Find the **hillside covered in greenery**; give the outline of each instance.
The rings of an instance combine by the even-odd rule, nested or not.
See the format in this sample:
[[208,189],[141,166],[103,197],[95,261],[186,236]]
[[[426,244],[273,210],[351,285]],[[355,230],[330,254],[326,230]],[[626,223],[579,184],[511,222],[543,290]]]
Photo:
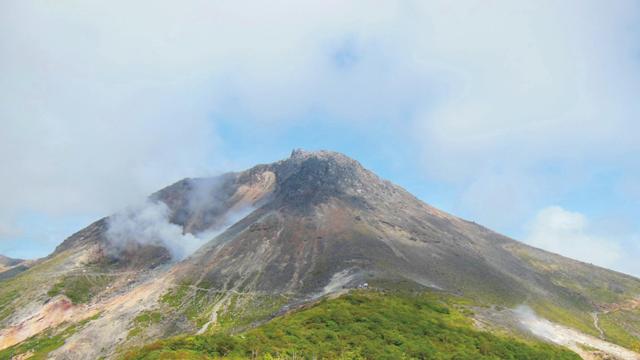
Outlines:
[[469,317],[470,312],[455,302],[444,302],[435,294],[389,294],[367,291],[359,291],[334,299],[324,300],[311,307],[296,311],[255,328],[238,334],[231,334],[219,331],[204,335],[177,337],[159,341],[127,353],[122,357],[128,360],[141,359],[210,359],[221,358],[238,359],[247,358],[270,359],[453,359],[580,359],[575,353],[555,346],[496,335],[475,329]]

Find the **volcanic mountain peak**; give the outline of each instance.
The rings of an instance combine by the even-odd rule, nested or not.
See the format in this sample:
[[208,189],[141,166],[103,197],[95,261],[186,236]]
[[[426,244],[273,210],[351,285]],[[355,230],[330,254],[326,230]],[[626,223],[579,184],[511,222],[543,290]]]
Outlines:
[[327,158],[331,158],[335,159],[340,158],[350,161],[355,161],[341,153],[333,151],[325,150],[310,151],[299,148],[295,148],[297,149],[293,149],[290,155],[290,159],[300,160],[307,159],[311,157]]
[[363,167],[359,162],[341,153],[323,150],[317,151],[306,151],[299,149],[294,149],[289,158],[272,164],[259,166],[247,171],[265,170],[274,172],[278,186],[275,190],[275,198],[286,204],[301,207],[307,207],[326,201],[331,198],[340,198],[361,203],[367,199],[371,200],[385,196],[402,189],[382,179]]
[[[69,302],[88,302],[91,309],[101,309],[105,314],[58,351],[59,358],[68,358],[80,345],[88,357],[113,356],[117,348],[175,333],[205,332],[222,317],[247,308],[246,318],[260,321],[327,294],[365,286],[392,291],[400,289],[422,290],[429,289],[471,298],[480,305],[528,306],[541,316],[598,337],[598,313],[609,320],[611,314],[635,314],[640,285],[638,279],[536,249],[429,206],[400,187],[382,179],[348,156],[332,151],[307,151],[296,149],[287,159],[209,178],[186,178],[151,195],[148,202],[155,220],[165,221],[161,227],[181,241],[181,235],[202,238],[199,250],[180,262],[166,255],[166,248],[153,239],[140,239],[160,232],[133,214],[128,224],[141,225],[127,237],[139,242],[114,258],[109,256],[109,230],[119,215],[100,220],[66,239],[51,256],[0,286],[0,350],[26,339],[49,326],[59,325],[66,319],[86,318],[87,310],[77,304],[68,309]],[[150,326],[140,335],[123,338],[116,336],[132,327],[139,314],[162,313],[162,322]],[[612,323],[611,340],[626,345],[626,337],[614,335],[640,327],[640,321]],[[66,315],[57,317],[39,314],[43,298],[48,306],[63,309]],[[489,306],[481,314],[487,322],[498,323],[503,313],[495,314],[495,308]],[[41,318],[55,320],[42,326]]]
[[357,161],[342,153],[333,151],[324,150],[312,151],[308,151],[301,149],[293,149],[289,158],[290,159],[282,160],[285,162],[302,163],[309,160],[314,160],[320,163],[331,164],[336,167],[344,169],[350,169],[355,172],[364,171],[364,167]]
[[311,181],[311,185],[338,183],[346,184],[358,182],[362,183],[371,179],[374,175],[363,167],[359,162],[343,154],[336,152],[323,150],[317,151],[307,151],[299,149],[294,149],[289,158],[272,164],[272,167],[280,179],[279,183],[283,183],[291,176],[296,176],[300,181],[302,179]]

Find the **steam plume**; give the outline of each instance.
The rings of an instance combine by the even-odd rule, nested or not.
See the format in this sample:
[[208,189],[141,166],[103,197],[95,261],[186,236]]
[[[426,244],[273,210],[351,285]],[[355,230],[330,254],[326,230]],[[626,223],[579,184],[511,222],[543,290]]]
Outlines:
[[174,259],[178,260],[183,258],[194,251],[202,244],[203,240],[189,233],[183,233],[181,226],[169,222],[170,211],[166,204],[159,202],[146,201],[144,203],[128,207],[122,211],[110,217],[108,223],[107,237],[109,244],[117,252],[122,249],[128,244],[135,243],[142,245],[159,245],[168,249]]

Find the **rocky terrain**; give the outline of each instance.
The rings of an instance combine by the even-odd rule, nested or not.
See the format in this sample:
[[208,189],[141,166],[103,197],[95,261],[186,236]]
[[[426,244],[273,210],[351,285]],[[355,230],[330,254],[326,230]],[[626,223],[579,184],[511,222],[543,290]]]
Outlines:
[[[0,280],[0,351],[12,355],[33,355],[38,347],[19,346],[32,342],[43,344],[44,334],[59,341],[40,350],[52,358],[71,359],[118,358],[128,349],[174,335],[246,330],[325,296],[334,296],[354,288],[393,291],[436,291],[473,300],[479,328],[549,341],[571,348],[584,357],[635,359],[640,348],[640,279],[536,249],[425,204],[400,187],[382,179],[343,154],[328,151],[312,152],[296,150],[285,160],[215,177],[182,180],[151,195],[146,205],[95,222],[62,242],[51,255],[32,264],[29,269]],[[519,320],[516,310],[525,306],[536,319]]]

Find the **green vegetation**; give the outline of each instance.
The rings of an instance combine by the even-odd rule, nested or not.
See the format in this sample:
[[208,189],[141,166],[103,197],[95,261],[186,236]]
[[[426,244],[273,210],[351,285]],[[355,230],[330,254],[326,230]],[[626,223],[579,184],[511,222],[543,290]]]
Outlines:
[[234,293],[228,297],[224,297],[221,293],[204,288],[193,286],[185,283],[168,290],[161,298],[161,303],[185,315],[187,319],[191,320],[196,327],[200,328],[211,319],[216,304],[222,302],[220,307],[217,311],[217,330],[235,330],[244,328],[268,318],[281,308],[287,301],[287,297],[283,295],[267,295]]
[[164,294],[161,298],[161,302],[175,308],[181,306],[183,300],[188,293],[190,289],[188,284],[181,284],[168,290],[168,292]]
[[273,316],[287,301],[286,297],[279,295],[260,295],[248,296],[234,295],[229,302],[224,308],[224,311],[218,311],[218,330],[231,331],[235,331],[239,329],[244,329],[267,319]]
[[640,283],[636,278],[587,264],[549,254],[539,250],[532,249],[522,245],[513,245],[508,248],[516,255],[547,277],[549,281],[566,293],[579,299],[573,299],[589,304],[619,303],[632,298],[640,292]]
[[7,291],[0,291],[0,320],[4,319],[12,314],[14,310],[14,306],[11,306],[14,301],[19,297],[20,293],[17,289],[7,289]]
[[[550,320],[576,329],[594,336],[599,336],[599,332],[594,326],[591,313],[598,310],[597,305],[608,304],[620,304],[633,298],[640,292],[640,282],[632,277],[572,260],[550,255],[542,251],[528,248],[522,245],[512,245],[510,250],[537,270],[554,287],[553,296],[546,298],[529,298],[527,302],[534,309],[537,314]],[[640,316],[630,317],[626,321],[624,316],[614,319],[614,315],[608,314],[601,317],[601,328],[605,330],[607,340],[626,347],[637,346],[638,340],[630,334],[636,323],[632,321],[640,321]],[[627,324],[626,329],[618,324]],[[639,328],[635,334],[640,334]]]
[[134,321],[135,325],[148,326],[152,324],[159,323],[162,318],[162,314],[160,312],[154,311],[146,311],[138,315],[135,319],[134,317]]
[[295,358],[306,359],[318,358],[333,359],[541,359],[580,359],[577,355],[565,349],[542,343],[515,339],[475,330],[470,319],[465,315],[458,299],[432,293],[413,294],[405,293],[386,294],[376,292],[358,291],[336,299],[324,300],[313,306],[275,319],[256,328],[234,335],[222,330],[209,335],[177,337],[159,341],[129,352],[122,357],[127,360],[142,359],[179,359],[248,358],[273,359]]
[[163,319],[163,315],[158,311],[144,311],[139,315],[134,318],[133,322],[134,326],[128,333],[127,338],[131,338],[136,336],[140,334],[145,329],[152,325],[160,323]]
[[66,261],[69,255],[68,253],[62,253],[57,256],[37,264],[31,268],[9,279],[6,279],[0,282],[0,323],[14,313],[16,309],[32,298],[34,293],[38,291],[39,288],[47,286],[47,282],[51,281],[51,277],[44,275],[55,271],[56,268]]
[[67,338],[74,334],[77,330],[75,326],[69,326],[63,331],[57,334],[50,330],[28,339],[16,346],[0,351],[0,360],[8,360],[19,354],[32,353],[33,355],[28,358],[34,360],[45,359],[48,353],[62,346]]
[[93,316],[73,325],[64,324],[54,329],[50,329],[32,337],[18,344],[0,351],[0,360],[8,360],[13,358],[18,355],[29,354],[28,358],[32,360],[38,360],[45,359],[49,353],[64,345],[66,339],[73,335],[81,328],[89,322],[98,318],[101,314],[97,314]]
[[617,343],[633,351],[640,352],[640,310],[618,310],[613,312],[599,315],[599,325],[603,331],[607,340]]
[[215,303],[221,296],[217,293],[210,294],[207,289],[199,288],[185,283],[177,286],[171,289],[161,297],[161,303],[166,305],[183,314],[198,327],[203,326],[209,319]]
[[68,275],[52,286],[47,295],[51,297],[61,294],[66,295],[74,304],[87,303],[94,296],[105,288],[111,281],[110,277],[102,275],[82,275],[76,274],[74,275]]

